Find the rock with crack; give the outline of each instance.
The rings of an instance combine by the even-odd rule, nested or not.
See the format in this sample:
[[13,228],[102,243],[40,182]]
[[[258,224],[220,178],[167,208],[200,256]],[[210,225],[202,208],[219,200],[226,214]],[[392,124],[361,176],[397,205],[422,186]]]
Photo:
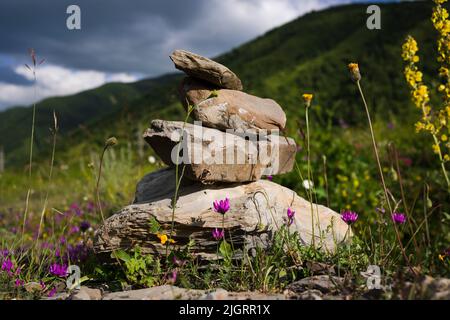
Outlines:
[[[166,165],[173,166],[177,161],[185,166],[185,176],[191,179],[205,183],[220,182],[245,182],[258,180],[264,175],[273,175],[285,173],[291,171],[295,162],[295,156],[297,148],[294,139],[282,137],[276,134],[262,135],[249,131],[241,135],[228,133],[213,129],[187,123],[158,120],[154,120],[144,134],[144,138],[150,145]],[[176,157],[178,150],[180,155]]]
[[203,82],[188,77],[184,79],[179,89],[181,100],[185,107],[189,104],[195,106],[192,115],[195,120],[201,121],[205,126],[222,130],[232,129],[243,132],[249,129],[284,130],[286,123],[286,116],[280,105],[271,99],[266,99],[251,95],[241,91],[224,89],[218,89]]
[[[198,182],[187,181],[181,186],[174,216],[174,227],[173,236],[175,249],[183,247],[191,242],[193,252],[202,259],[217,259],[217,243],[212,236],[212,231],[216,228],[222,228],[222,215],[215,212],[213,208],[213,201],[228,197],[230,202],[230,210],[225,214],[224,225],[227,241],[232,242],[235,249],[247,252],[256,247],[267,248],[275,230],[287,223],[286,214],[288,207],[296,211],[293,223],[289,227],[291,232],[298,232],[300,240],[305,245],[311,244],[313,232],[316,246],[324,250],[334,250],[336,244],[343,241],[348,227],[340,218],[339,214],[324,206],[313,204],[313,216],[311,212],[311,204],[289,189],[267,180],[259,181],[243,184],[204,185]],[[138,184],[135,203],[126,207],[106,220],[104,224],[95,233],[94,251],[98,254],[104,254],[119,249],[129,249],[136,245],[140,246],[144,253],[164,254],[166,249],[150,226],[150,221],[156,219],[162,229],[157,232],[170,234],[173,209],[171,205],[175,186],[175,169],[164,169],[149,174]]]
[[195,78],[201,79],[219,87],[235,90],[242,90],[242,84],[240,79],[228,68],[212,60],[194,53],[183,50],[175,50],[169,58],[174,62],[176,68]]

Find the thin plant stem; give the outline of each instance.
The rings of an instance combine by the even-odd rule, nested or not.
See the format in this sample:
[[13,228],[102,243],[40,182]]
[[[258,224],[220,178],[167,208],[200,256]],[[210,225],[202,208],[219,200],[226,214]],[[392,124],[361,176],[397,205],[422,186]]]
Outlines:
[[99,190],[101,175],[102,173],[103,161],[105,153],[108,147],[106,145],[103,149],[103,150],[100,157],[99,170],[97,179],[96,184],[96,192],[97,204],[99,211],[100,212],[103,224],[106,226],[100,198]]
[[31,196],[32,174],[32,168],[33,150],[35,130],[36,107],[37,91],[37,79],[35,66],[33,66],[33,89],[34,101],[32,111],[32,122],[30,142],[30,147],[28,175],[29,177],[29,185],[26,198],[22,229],[22,236],[21,238],[23,242],[24,237],[26,222],[28,214],[30,197]]
[[[440,147],[438,149],[438,154],[440,161],[441,169],[443,173],[445,180],[447,184],[447,190],[450,194],[450,178],[448,177],[447,170],[446,170],[442,154]],[[435,134],[433,132],[432,136],[436,146],[440,146],[439,145],[439,140]]]
[[403,181],[401,172],[399,164],[399,159],[397,149],[393,143],[391,146],[393,151],[396,168],[396,172],[398,177],[400,190],[404,209],[408,219],[408,221],[407,221],[410,231],[413,236],[412,238],[416,252],[419,252],[419,248],[414,234],[411,218],[411,211],[410,211],[406,202],[406,199],[403,186]]
[[184,177],[185,166],[183,166],[181,177],[179,174],[179,156],[181,148],[181,144],[183,143],[183,136],[185,129],[185,127],[191,113],[194,109],[194,107],[188,104],[188,109],[183,124],[180,142],[178,143],[177,147],[177,151],[175,167],[175,185],[174,196],[172,202],[171,228],[169,236],[169,240],[166,246],[166,260],[168,257],[169,251],[168,253],[169,246],[172,242],[173,234],[175,223],[175,217],[176,205],[178,197],[179,189],[183,175]]
[[309,107],[306,107],[306,111],[305,116],[306,122],[307,150],[307,164],[308,188],[309,186],[308,191],[310,200],[311,210],[312,235],[312,245],[314,249],[315,247],[315,237],[314,216],[314,210],[313,203],[312,188],[311,184],[312,184],[311,172],[310,153],[310,139],[309,118]]
[[57,132],[58,130],[57,119],[55,111],[53,113],[54,122],[54,126],[52,134],[53,136],[52,151],[51,158],[49,175],[48,180],[48,184],[45,198],[40,220],[36,244],[39,240],[39,238],[43,223],[44,216],[47,209],[50,186],[52,179],[54,165],[56,146]]
[[323,155],[323,161],[324,179],[325,187],[326,191],[326,195],[327,207],[330,207],[329,194],[328,178],[327,175],[327,159],[325,155]]
[[[371,119],[369,109],[362,89],[359,79],[356,83],[364,105],[368,120],[372,141],[373,147],[378,168],[382,185],[385,198],[387,204],[390,212],[390,217],[392,217],[393,212],[388,193],[380,160],[377,146],[374,133]],[[396,236],[398,242],[403,256],[411,271],[415,275],[416,273],[410,263],[408,256],[407,256],[401,240],[399,232],[395,222],[391,220],[394,227],[395,232]]]

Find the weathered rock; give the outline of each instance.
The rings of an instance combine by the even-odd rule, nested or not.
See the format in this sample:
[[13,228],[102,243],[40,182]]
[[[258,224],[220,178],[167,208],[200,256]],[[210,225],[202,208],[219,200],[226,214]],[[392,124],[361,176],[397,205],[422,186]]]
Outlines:
[[109,293],[104,296],[103,300],[282,300],[286,297],[282,294],[265,294],[258,292],[229,292],[223,289],[217,289],[210,291],[190,289],[181,288],[176,286],[166,285],[142,289]]
[[190,76],[204,80],[220,87],[235,90],[242,90],[242,84],[240,79],[228,68],[212,60],[196,54],[183,50],[175,50],[170,57],[174,63],[176,68],[183,71]]
[[[297,147],[294,140],[273,134],[261,136],[248,131],[242,135],[228,133],[187,123],[156,120],[151,122],[151,127],[144,133],[144,137],[164,163],[172,167],[177,160],[176,153],[180,147],[180,158],[185,166],[185,174],[188,178],[205,183],[216,182],[243,182],[259,180],[263,175],[273,175],[285,173],[291,171],[294,165]],[[182,143],[179,148],[177,145],[182,138]]]
[[199,300],[286,300],[285,296],[282,294],[266,294],[254,291],[240,292],[229,292],[220,288],[213,291],[204,294]]
[[[175,248],[185,245],[193,239],[192,251],[200,257],[206,259],[217,259],[217,241],[213,240],[211,234],[213,228],[222,228],[222,215],[213,211],[213,201],[229,197],[231,207],[225,216],[224,226],[227,234],[227,239],[231,239],[235,249],[247,251],[256,246],[265,248],[269,245],[273,232],[286,222],[286,214],[288,206],[296,211],[294,221],[290,227],[290,231],[299,233],[300,241],[306,245],[310,244],[312,237],[311,204],[289,189],[267,180],[261,180],[245,184],[234,184],[206,185],[196,182],[190,182],[180,187],[174,218],[174,232]],[[174,193],[175,181],[174,169],[164,169],[148,175],[138,184],[135,203],[126,207],[109,218],[95,233],[94,251],[99,254],[118,249],[129,249],[138,244],[144,253],[165,253],[166,246],[161,244],[157,236],[149,229],[149,219],[156,218],[165,234],[170,232],[172,217],[172,208],[171,204]],[[313,204],[315,244],[323,250],[333,250],[336,244],[342,242],[348,227],[340,218],[337,213],[324,206]]]
[[416,299],[439,300],[450,300],[450,279],[446,278],[435,278],[428,276],[423,276],[414,282],[406,282],[402,290],[402,299]]
[[203,290],[194,290],[181,288],[174,286],[164,285],[160,286],[136,290],[116,292],[106,294],[103,298],[103,300],[180,300],[178,299],[187,300],[192,300],[200,298],[206,292]]
[[233,130],[244,131],[249,129],[284,130],[286,123],[286,115],[280,106],[273,99],[266,99],[251,95],[240,91],[224,89],[217,90],[209,85],[191,78],[186,78],[181,85],[180,90],[181,101],[186,108],[187,103],[195,106],[192,115],[195,120],[201,121],[205,126],[222,130],[233,129]]
[[100,289],[85,287],[87,286],[81,286],[81,288],[80,289],[75,291],[71,298],[73,300],[102,300],[102,293]]
[[292,283],[286,288],[289,290],[295,292],[302,292],[306,290],[317,290],[323,293],[326,293],[337,290],[344,284],[344,279],[340,277],[335,276],[323,275],[316,275],[318,276],[313,276],[301,279],[301,280]]

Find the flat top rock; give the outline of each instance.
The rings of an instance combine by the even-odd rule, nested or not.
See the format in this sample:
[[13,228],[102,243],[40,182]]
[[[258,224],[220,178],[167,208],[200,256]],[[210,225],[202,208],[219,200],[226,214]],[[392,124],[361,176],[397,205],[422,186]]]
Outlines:
[[218,86],[222,88],[237,90],[242,90],[242,84],[240,79],[229,69],[221,64],[200,55],[184,50],[175,50],[169,58],[174,62],[176,68],[183,71],[190,76],[201,79]]

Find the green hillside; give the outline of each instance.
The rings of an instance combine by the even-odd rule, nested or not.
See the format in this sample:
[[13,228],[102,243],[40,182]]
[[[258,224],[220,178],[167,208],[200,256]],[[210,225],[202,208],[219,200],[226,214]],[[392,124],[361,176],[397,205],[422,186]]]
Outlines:
[[[426,46],[422,48],[427,57],[432,48],[430,15],[431,5],[427,3],[382,4],[382,30],[368,30],[365,26],[367,16],[364,5],[353,5],[331,8],[324,11],[310,13],[271,31],[215,59],[228,66],[240,76],[244,84],[244,90],[258,95],[275,99],[292,115],[301,116],[299,97],[301,93],[306,91],[315,93],[319,119],[325,123],[331,120],[335,125],[341,118],[351,125],[364,119],[362,113],[355,109],[355,90],[347,75],[346,64],[351,61],[359,61],[364,78],[363,83],[370,91],[371,107],[385,119],[400,113],[405,117],[411,113],[406,87],[403,80],[400,52],[401,43],[407,34],[413,34]],[[101,140],[106,136],[117,133],[125,120],[128,133],[143,125],[153,117],[177,118],[182,110],[177,104],[176,90],[180,77],[175,74],[129,84],[108,84],[96,89],[65,97],[47,99],[37,104],[37,150],[45,153],[48,130],[52,122],[52,109],[57,111],[62,135],[83,139],[83,131],[92,138],[92,133]],[[14,108],[0,113],[0,145],[4,146],[9,164],[24,164],[26,160],[32,112],[30,108]],[[434,66],[429,64],[426,71],[434,70]],[[72,147],[78,141],[70,141]]]

